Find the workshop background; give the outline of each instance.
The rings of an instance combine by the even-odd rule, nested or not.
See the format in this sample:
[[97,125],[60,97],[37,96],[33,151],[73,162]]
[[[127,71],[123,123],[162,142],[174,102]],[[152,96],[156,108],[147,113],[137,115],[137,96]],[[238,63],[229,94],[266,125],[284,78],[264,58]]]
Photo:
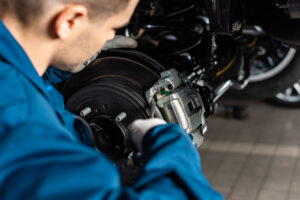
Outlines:
[[215,189],[222,193],[225,199],[232,200],[300,200],[300,194],[300,114],[299,109],[292,109],[284,108],[272,105],[259,101],[238,99],[234,100],[225,98],[220,104],[227,105],[237,105],[246,106],[247,118],[237,119],[219,116],[211,117],[208,121],[208,131],[204,143],[200,148],[200,152],[203,170],[205,175]]

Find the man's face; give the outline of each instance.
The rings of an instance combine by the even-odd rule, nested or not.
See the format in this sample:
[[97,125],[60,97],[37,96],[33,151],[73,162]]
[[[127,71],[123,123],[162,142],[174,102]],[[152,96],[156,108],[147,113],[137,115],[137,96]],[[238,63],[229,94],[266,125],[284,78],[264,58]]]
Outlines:
[[82,63],[87,60],[103,47],[105,43],[109,40],[113,39],[115,35],[115,30],[127,24],[129,21],[133,13],[138,2],[138,0],[131,0],[129,4],[125,10],[119,12],[112,16],[97,20],[97,19],[88,20],[83,24],[81,25],[80,29],[70,35],[67,39],[61,40],[59,44],[56,52],[50,65],[61,70],[66,71],[77,71]]

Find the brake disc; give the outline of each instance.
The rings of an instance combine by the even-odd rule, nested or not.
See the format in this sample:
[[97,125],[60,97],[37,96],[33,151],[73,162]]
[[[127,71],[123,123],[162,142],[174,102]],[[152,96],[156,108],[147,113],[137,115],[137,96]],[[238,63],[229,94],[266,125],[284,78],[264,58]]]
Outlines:
[[97,148],[113,160],[117,161],[123,158],[127,155],[130,150],[125,145],[124,138],[127,126],[132,123],[136,118],[145,119],[149,117],[150,108],[145,100],[144,95],[147,89],[151,87],[160,77],[159,72],[164,69],[157,63],[145,55],[131,51],[129,52],[118,50],[104,53],[97,59],[93,62],[83,71],[70,77],[62,89],[62,93],[65,99],[67,109],[73,113],[78,115],[82,115],[92,128]]

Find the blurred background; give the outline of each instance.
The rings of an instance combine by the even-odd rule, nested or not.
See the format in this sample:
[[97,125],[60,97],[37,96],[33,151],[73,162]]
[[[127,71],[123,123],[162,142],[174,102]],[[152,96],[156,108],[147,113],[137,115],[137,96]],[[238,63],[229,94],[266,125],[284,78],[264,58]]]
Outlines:
[[208,125],[209,129],[204,142],[199,151],[201,156],[203,170],[205,175],[215,189],[222,193],[225,199],[232,200],[296,200],[300,199],[300,135],[300,113],[298,108],[288,108],[256,100],[250,100],[246,98],[233,98],[227,96],[221,100],[217,115],[208,119]]

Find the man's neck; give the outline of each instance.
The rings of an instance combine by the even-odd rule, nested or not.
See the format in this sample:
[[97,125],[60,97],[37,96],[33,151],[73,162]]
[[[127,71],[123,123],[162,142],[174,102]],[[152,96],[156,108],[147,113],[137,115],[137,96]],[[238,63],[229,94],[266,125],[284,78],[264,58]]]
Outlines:
[[37,34],[32,31],[30,31],[22,26],[18,21],[11,17],[3,17],[5,18],[1,19],[3,23],[10,32],[12,35],[21,46],[22,47],[32,63],[39,76],[41,76],[44,74],[48,67],[50,62],[51,54],[50,50],[51,50],[50,46],[46,44],[42,38]]

